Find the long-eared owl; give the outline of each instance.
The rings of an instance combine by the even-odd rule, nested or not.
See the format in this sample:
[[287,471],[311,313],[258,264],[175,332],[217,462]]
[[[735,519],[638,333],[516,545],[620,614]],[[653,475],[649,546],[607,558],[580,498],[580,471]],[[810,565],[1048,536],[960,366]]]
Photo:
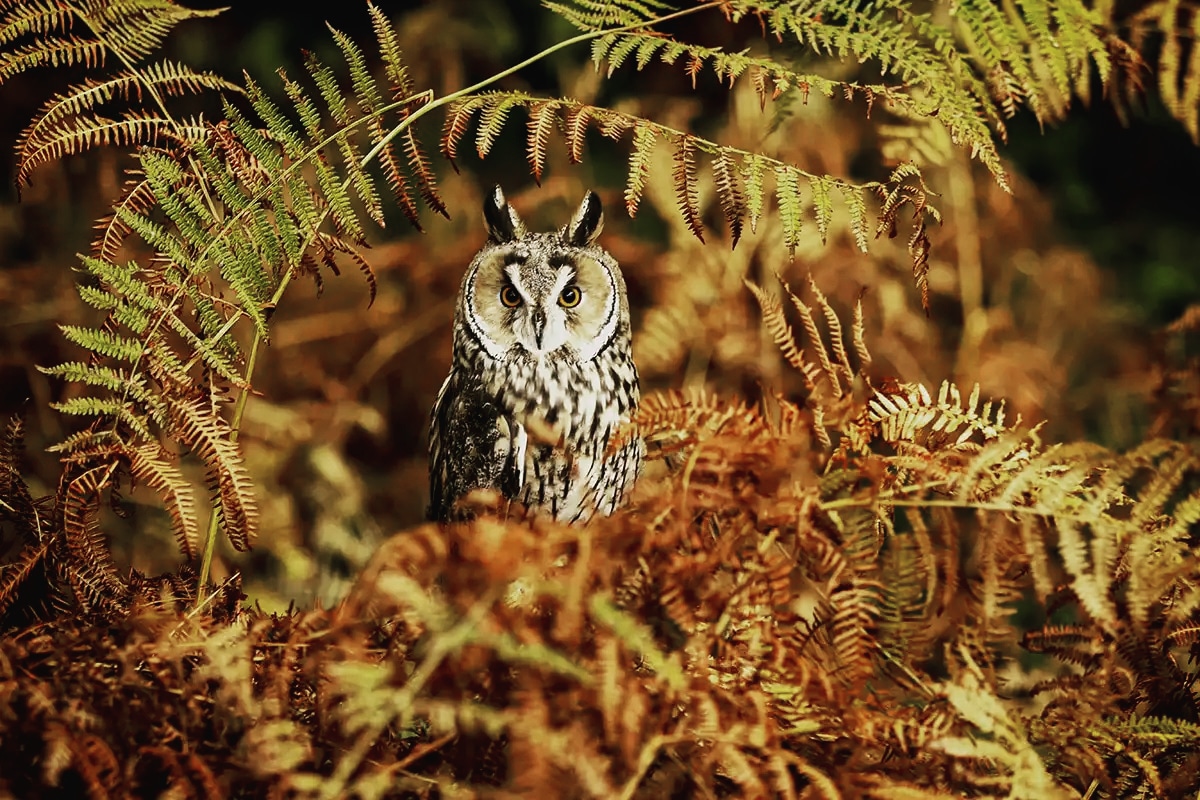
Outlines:
[[[607,515],[621,505],[641,468],[645,444],[635,436],[608,454],[610,441],[637,407],[640,395],[638,375],[632,358],[630,314],[623,275],[612,256],[595,243],[604,224],[599,197],[589,190],[570,222],[556,232],[529,232],[498,186],[486,197],[483,213],[489,239],[469,265],[458,296],[454,330],[453,363],[432,410],[430,438],[430,519],[446,520],[455,516],[456,501],[472,489],[487,488],[565,522],[584,521],[597,514]],[[560,438],[553,444],[545,433],[551,430]]]

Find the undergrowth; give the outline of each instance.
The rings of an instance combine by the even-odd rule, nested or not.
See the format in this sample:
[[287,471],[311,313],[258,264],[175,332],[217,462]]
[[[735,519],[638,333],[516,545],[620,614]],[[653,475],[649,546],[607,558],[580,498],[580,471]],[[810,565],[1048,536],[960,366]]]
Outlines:
[[[873,365],[861,300],[846,319],[810,277],[803,291],[735,274],[799,389],[748,402],[729,390],[651,393],[624,435],[644,437],[654,457],[628,509],[578,528],[529,517],[482,492],[474,522],[399,532],[380,547],[340,604],[270,614],[245,605],[237,576],[214,585],[211,568],[219,536],[241,551],[252,547],[262,518],[238,438],[277,311],[297,277],[317,284],[350,265],[377,291],[366,245],[392,205],[419,231],[430,213],[449,216],[431,152],[455,162],[464,141],[487,158],[515,112],[525,115],[525,151],[533,178],[545,178],[552,141],[580,163],[593,130],[628,147],[622,199],[634,216],[666,162],[679,221],[703,242],[708,218],[722,221],[731,246],[762,224],[794,256],[809,225],[823,241],[844,233],[859,251],[907,226],[906,251],[926,315],[937,198],[915,160],[890,165],[883,180],[858,182],[601,103],[493,87],[549,53],[587,44],[602,74],[654,66],[751,86],[760,108],[821,95],[887,115],[891,151],[924,153],[919,143],[942,135],[1010,188],[996,145],[1021,107],[1051,124],[1098,83],[1125,110],[1152,69],[1165,104],[1195,138],[1200,107],[1200,51],[1190,43],[1193,7],[1156,2],[1126,20],[1078,1],[993,4],[707,2],[544,3],[581,33],[491,78],[441,96],[414,84],[389,16],[367,4],[375,39],[366,46],[331,28],[341,64],[306,54],[304,79],[279,73],[285,106],[248,74],[240,84],[153,57],[173,27],[212,13],[158,0],[0,0],[0,83],[33,68],[75,66],[89,77],[48,99],[16,143],[17,181],[26,185],[47,162],[103,145],[136,150],[125,189],[82,261],[79,294],[102,321],[60,328],[84,355],[44,370],[71,388],[55,410],[84,424],[58,444],[62,473],[55,492],[37,498],[22,475],[23,420],[10,421],[0,442],[0,760],[31,767],[0,774],[5,794],[334,797],[433,796],[677,797],[1176,797],[1200,790],[1200,707],[1194,685],[1200,645],[1200,570],[1193,555],[1200,518],[1200,459],[1188,443],[1153,438],[1122,454],[1087,443],[1055,443],[973,387],[880,378]],[[102,524],[134,484],[151,489],[168,514],[183,563],[157,578],[117,569]],[[663,24],[706,14],[760,34],[736,53],[663,34]],[[209,91],[221,102],[215,117],[180,118],[173,98]],[[438,112],[444,121],[437,144],[426,142],[415,123]],[[828,58],[810,69],[790,58],[784,44]],[[867,64],[850,80],[837,62]]]

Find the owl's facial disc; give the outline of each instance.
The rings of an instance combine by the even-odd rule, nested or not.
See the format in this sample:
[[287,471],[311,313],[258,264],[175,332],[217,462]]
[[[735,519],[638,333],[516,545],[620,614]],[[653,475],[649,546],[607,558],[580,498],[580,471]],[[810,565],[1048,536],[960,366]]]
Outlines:
[[[508,264],[505,271],[511,285],[521,296],[522,302],[512,309],[514,313],[512,328],[518,344],[532,356],[541,357],[559,350],[569,343],[572,337],[575,320],[572,312],[583,303],[582,294],[575,282],[574,269],[565,264],[547,273],[542,269],[538,275],[531,275],[528,267],[517,264]],[[572,308],[563,302],[564,295],[576,304]]]
[[478,263],[466,299],[474,311],[465,319],[479,342],[494,358],[503,360],[507,355],[520,352],[538,359],[557,353],[568,354],[578,361],[588,361],[595,357],[613,335],[621,312],[616,281],[601,251],[567,245],[555,234],[529,234],[498,246]]

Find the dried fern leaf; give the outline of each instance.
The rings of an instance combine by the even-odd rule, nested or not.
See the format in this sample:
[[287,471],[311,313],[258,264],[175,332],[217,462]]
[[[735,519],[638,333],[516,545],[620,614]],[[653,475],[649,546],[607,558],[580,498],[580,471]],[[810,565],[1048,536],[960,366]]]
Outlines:
[[689,230],[702,242],[704,241],[696,184],[695,167],[695,148],[690,136],[683,135],[677,138],[674,143],[673,154],[673,175],[677,206]]
[[744,220],[747,212],[746,202],[742,192],[741,181],[737,170],[728,154],[722,151],[713,161],[712,169],[718,197],[730,233],[731,247],[735,249],[742,233]]
[[163,458],[161,450],[157,445],[148,444],[129,451],[130,474],[134,479],[141,480],[163,500],[171,520],[177,543],[184,558],[190,560],[198,554],[199,532],[198,512],[192,487],[175,465]]

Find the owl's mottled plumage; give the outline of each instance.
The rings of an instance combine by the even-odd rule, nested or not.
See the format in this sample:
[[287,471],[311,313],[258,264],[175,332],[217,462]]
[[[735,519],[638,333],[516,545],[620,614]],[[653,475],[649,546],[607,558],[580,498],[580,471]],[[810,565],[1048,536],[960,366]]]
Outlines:
[[[618,263],[595,242],[604,222],[599,198],[589,191],[571,221],[556,233],[529,232],[497,186],[483,204],[489,240],[471,262],[460,289],[455,319],[453,364],[431,413],[429,517],[440,520],[453,518],[456,501],[472,489],[489,488],[565,522],[581,521],[619,508],[640,470],[645,444],[635,437],[605,459],[609,441],[640,402],[638,375],[632,359],[630,317],[624,281]],[[560,444],[552,445],[536,434],[548,428],[562,435]]]

